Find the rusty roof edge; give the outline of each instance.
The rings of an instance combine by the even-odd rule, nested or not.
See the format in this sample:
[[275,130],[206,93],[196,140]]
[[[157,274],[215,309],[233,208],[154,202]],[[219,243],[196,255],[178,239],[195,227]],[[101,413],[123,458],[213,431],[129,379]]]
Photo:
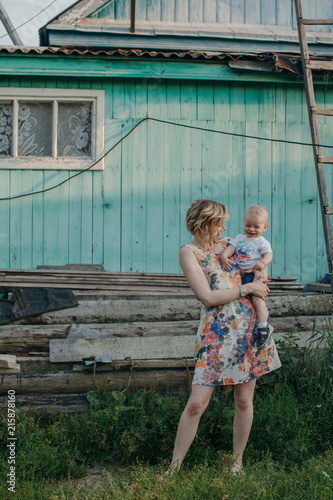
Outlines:
[[291,59],[295,62],[301,58],[294,55],[283,54],[283,56],[275,52],[263,53],[220,52],[214,51],[206,51],[190,50],[186,51],[164,50],[128,49],[123,49],[119,48],[110,50],[106,49],[95,49],[75,47],[32,46],[34,47],[20,46],[0,46],[0,54],[12,54],[41,55],[46,54],[72,56],[70,55],[83,56],[90,56],[111,57],[115,56],[126,57],[142,57],[147,56],[151,58],[172,58],[185,59],[183,58],[197,59],[201,58],[205,60],[240,60],[238,59],[262,61],[273,60],[278,61],[279,68],[291,70],[292,64],[290,66],[286,63],[284,68],[282,61]]

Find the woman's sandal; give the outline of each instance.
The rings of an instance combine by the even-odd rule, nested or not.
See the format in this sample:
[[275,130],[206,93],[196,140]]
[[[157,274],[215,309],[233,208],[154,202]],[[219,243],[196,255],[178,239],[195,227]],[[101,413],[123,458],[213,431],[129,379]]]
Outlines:
[[165,477],[171,477],[174,473],[178,471],[177,464],[177,462],[176,462],[172,464],[171,464],[165,472],[157,477],[158,481],[163,481],[167,478]]
[[239,475],[242,471],[243,469],[241,465],[235,464],[230,468],[230,471],[231,475],[235,476]]

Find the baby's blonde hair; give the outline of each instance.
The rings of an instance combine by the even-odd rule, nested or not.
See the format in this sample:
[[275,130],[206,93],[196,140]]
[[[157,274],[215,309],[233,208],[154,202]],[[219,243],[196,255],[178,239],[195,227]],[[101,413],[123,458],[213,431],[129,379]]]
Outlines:
[[268,213],[265,207],[263,206],[255,205],[251,205],[246,211],[244,215],[244,222],[247,215],[255,215],[263,219],[264,223],[264,224],[268,224]]
[[214,240],[217,235],[217,228],[219,224],[225,221],[229,218],[227,207],[223,204],[211,200],[201,199],[193,202],[188,209],[186,216],[186,226],[189,232],[194,236],[198,237],[205,245],[209,245]]

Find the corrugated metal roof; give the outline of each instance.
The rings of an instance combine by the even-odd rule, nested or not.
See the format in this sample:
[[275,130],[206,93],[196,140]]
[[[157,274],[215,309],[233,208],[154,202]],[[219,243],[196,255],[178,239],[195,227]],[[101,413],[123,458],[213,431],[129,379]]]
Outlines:
[[[209,51],[199,51],[195,50],[185,51],[164,51],[133,49],[113,49],[109,50],[105,49],[76,48],[68,47],[44,47],[36,46],[32,47],[22,46],[0,46],[0,53],[17,54],[25,54],[29,55],[36,54],[50,54],[67,55],[90,56],[110,57],[114,56],[129,57],[146,57],[159,58],[198,59],[226,61],[230,60],[245,59],[264,61],[274,58],[277,54],[269,53],[264,54],[248,53],[249,54]],[[297,61],[301,58],[290,56]],[[284,57],[287,57],[284,53]]]
[[[285,70],[293,73],[299,75],[301,74],[301,58],[291,55],[271,53],[259,54],[255,53],[251,54],[238,53],[238,52],[231,53],[207,51],[203,52],[194,50],[188,51],[164,51],[133,49],[113,49],[109,50],[103,49],[95,50],[87,48],[47,47],[33,46],[35,47],[17,46],[0,46],[0,54],[23,54],[28,56],[37,55],[51,55],[70,56],[91,57],[112,58],[116,57],[127,58],[140,58],[175,59],[196,60],[218,62],[228,64],[235,69],[240,69],[260,71],[276,71],[280,72]],[[323,60],[328,59],[323,56]]]

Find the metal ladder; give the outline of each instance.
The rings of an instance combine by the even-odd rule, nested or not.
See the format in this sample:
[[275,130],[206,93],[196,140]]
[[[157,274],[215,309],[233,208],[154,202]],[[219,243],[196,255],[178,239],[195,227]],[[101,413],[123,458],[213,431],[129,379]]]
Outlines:
[[304,80],[311,133],[316,173],[322,217],[328,266],[331,284],[331,291],[333,294],[333,277],[332,273],[333,267],[333,237],[331,216],[333,215],[333,208],[329,203],[327,193],[327,189],[324,171],[324,164],[333,164],[333,156],[323,156],[321,146],[317,115],[328,115],[333,116],[333,109],[317,108],[316,104],[312,71],[328,70],[333,71],[333,60],[329,61],[324,61],[316,59],[310,57],[305,26],[308,25],[333,25],[333,19],[321,20],[323,19],[304,19],[302,11],[302,0],[295,0],[296,14]]

